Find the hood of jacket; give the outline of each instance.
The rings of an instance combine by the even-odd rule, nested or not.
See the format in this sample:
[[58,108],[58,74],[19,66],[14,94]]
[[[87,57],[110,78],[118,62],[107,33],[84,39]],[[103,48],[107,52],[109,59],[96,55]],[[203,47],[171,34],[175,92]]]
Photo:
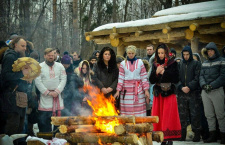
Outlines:
[[[184,63],[189,62],[193,60],[193,56],[192,51],[190,46],[185,46],[182,51],[181,53],[182,57]],[[184,59],[183,52],[185,52],[185,51],[189,52],[190,56],[188,60],[187,61]]]
[[[213,42],[211,42],[207,44],[206,47],[201,50],[202,55],[207,59],[208,59],[212,60],[217,58],[221,56],[220,55],[217,47],[215,43]],[[211,58],[209,58],[207,51],[208,50],[210,50],[211,49],[215,51],[215,55]]]

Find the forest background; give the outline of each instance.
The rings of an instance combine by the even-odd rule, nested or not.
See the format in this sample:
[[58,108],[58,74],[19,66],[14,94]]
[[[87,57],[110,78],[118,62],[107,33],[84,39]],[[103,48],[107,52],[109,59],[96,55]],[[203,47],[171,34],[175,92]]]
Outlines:
[[[94,50],[100,50],[106,45],[97,45],[92,42],[86,42],[84,33],[90,31],[99,26],[109,23],[124,22],[133,20],[146,19],[152,17],[154,13],[160,10],[186,4],[202,2],[211,0],[0,0],[0,41],[7,41],[11,33],[16,33],[23,36],[34,44],[34,48],[38,50],[43,60],[43,53],[45,48],[59,48],[62,56],[64,51],[72,52],[73,51],[77,51],[83,59],[88,59]],[[142,57],[146,55],[146,51],[140,48],[136,54]]]

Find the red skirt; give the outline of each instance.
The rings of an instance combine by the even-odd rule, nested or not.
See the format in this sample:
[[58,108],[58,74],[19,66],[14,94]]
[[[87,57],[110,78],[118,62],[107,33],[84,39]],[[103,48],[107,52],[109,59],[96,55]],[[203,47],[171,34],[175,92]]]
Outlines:
[[181,137],[181,127],[179,115],[178,110],[177,99],[175,94],[165,97],[162,97],[161,94],[157,97],[154,97],[153,101],[152,112],[152,116],[158,116],[159,118],[159,122],[157,123],[153,123],[154,131],[163,131],[164,135],[164,141],[173,140],[179,140]]

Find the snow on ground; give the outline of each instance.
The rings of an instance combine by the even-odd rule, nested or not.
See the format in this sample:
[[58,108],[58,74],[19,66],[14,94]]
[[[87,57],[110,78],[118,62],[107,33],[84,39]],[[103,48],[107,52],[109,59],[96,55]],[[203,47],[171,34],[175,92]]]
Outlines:
[[163,10],[156,13],[158,15],[166,15],[167,13],[171,15],[156,17],[155,17],[147,19],[143,19],[134,21],[130,21],[122,23],[111,23],[100,26],[94,29],[93,31],[98,31],[102,30],[111,29],[114,27],[118,28],[129,27],[133,27],[149,25],[161,24],[166,23],[178,21],[192,20],[202,18],[217,16],[224,16],[225,14],[225,0],[216,0],[218,1],[213,1],[200,3],[194,4],[184,5]]

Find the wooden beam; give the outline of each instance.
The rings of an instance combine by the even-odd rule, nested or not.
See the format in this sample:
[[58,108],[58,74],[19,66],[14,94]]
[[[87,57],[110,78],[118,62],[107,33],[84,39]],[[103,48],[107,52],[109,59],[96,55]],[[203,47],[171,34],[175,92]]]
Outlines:
[[193,53],[198,53],[198,47],[199,41],[197,37],[193,37],[191,40],[191,48]]
[[123,55],[125,51],[125,46],[123,45],[121,45],[117,47],[117,55],[119,55],[123,56]]
[[197,23],[192,23],[189,27],[189,28],[191,31],[195,31],[199,28],[199,24]]
[[167,26],[166,27],[162,29],[163,34],[167,34],[168,33],[171,31],[171,27]]
[[189,40],[191,40],[194,36],[194,32],[189,29],[186,29],[185,32],[185,38]]
[[175,29],[168,34],[170,35],[164,34],[160,31],[150,32],[146,34],[142,35],[138,37],[132,36],[128,37],[124,37],[121,39],[125,42],[138,41],[143,41],[147,40],[158,39],[162,38],[163,40],[163,38],[168,39],[168,36],[173,37],[184,37],[185,35],[185,29],[184,28],[180,29],[176,29],[175,31]]
[[87,35],[86,37],[86,41],[89,41],[93,39],[95,37],[92,35]]
[[110,44],[110,38],[107,36],[103,36],[105,37],[95,38],[94,41],[97,45],[98,44]]
[[225,30],[225,22],[224,20],[221,24],[221,28],[224,28]]
[[213,24],[215,25],[201,26],[202,27],[198,29],[198,32],[201,34],[213,34],[223,32],[225,32],[225,29],[221,28],[221,25],[219,24]]
[[135,34],[136,37],[140,37],[139,36],[144,34],[144,32],[142,31],[136,31]]
[[196,37],[198,37],[200,42],[205,43],[214,42],[219,45],[223,45],[224,47],[225,44],[224,37],[223,37],[220,35],[215,35],[209,34],[205,35],[199,34],[197,32]]
[[111,33],[109,37],[111,38],[109,39],[113,39],[118,38],[119,34],[117,33]]
[[119,39],[121,38],[117,38],[113,39],[110,39],[110,43],[113,47],[117,47],[121,45],[122,45],[122,40]]
[[[224,21],[224,17],[222,16],[218,17],[202,18],[199,19],[184,21],[170,22],[165,24],[165,23],[162,24],[142,26],[137,27],[133,27],[117,28],[116,31],[118,33],[130,33],[138,31],[146,31],[161,30],[167,26],[168,26],[173,29],[173,28],[177,28],[188,27],[193,23],[197,23],[202,26],[203,25],[214,24],[219,23],[219,24],[223,22]],[[86,36],[86,33],[93,35],[93,36],[108,35],[114,32],[113,31],[112,29],[108,29],[106,30],[94,31],[90,32],[86,32],[85,34]]]

